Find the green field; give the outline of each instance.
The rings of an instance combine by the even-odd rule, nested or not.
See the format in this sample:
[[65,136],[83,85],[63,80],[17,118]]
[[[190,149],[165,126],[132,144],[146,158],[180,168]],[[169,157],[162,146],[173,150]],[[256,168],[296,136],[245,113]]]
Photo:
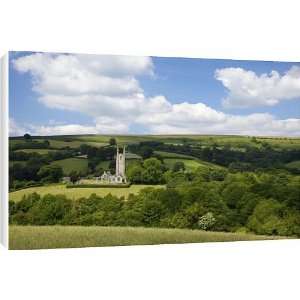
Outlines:
[[300,170],[300,161],[294,161],[292,162],[291,162],[287,164],[286,163],[286,167],[294,169],[296,169]]
[[101,227],[93,226],[89,227],[79,226],[9,226],[9,248],[17,250],[28,249],[74,248],[83,247],[119,246],[132,245],[144,245],[167,244],[192,243],[213,242],[236,241],[244,241],[274,239],[280,239],[283,237],[265,236],[250,234],[230,233],[183,229],[167,229],[151,228],[129,227]]
[[17,150],[14,152],[18,152],[33,153],[44,154],[48,154],[48,152],[54,152],[57,150],[49,149],[19,149],[21,150]]
[[26,166],[26,161],[11,161],[10,159],[9,164],[10,167],[16,164],[20,164],[24,166],[25,164]]
[[[32,140],[38,142],[42,142],[47,139],[50,143],[50,147],[53,148],[58,149],[58,150],[66,147],[73,148],[77,148],[81,145],[83,144],[87,144],[91,146],[100,147],[102,147],[108,144],[108,140],[107,138],[107,142],[101,142],[93,141],[92,137],[89,140],[89,136],[86,136],[86,140],[83,135],[82,139],[78,136],[70,136],[66,137],[62,136],[56,137],[46,136],[42,138],[35,138]],[[20,138],[10,138],[10,142],[9,140],[10,145],[15,145],[20,143],[24,143],[24,139]],[[37,152],[34,150],[41,150],[39,149],[28,149],[26,150],[31,150]],[[23,151],[23,149],[21,150],[16,150],[19,151]]]
[[18,201],[22,199],[23,195],[31,194],[35,192],[41,195],[51,194],[55,195],[59,194],[63,194],[72,199],[77,199],[81,197],[88,197],[94,193],[102,197],[110,193],[113,195],[120,197],[123,196],[127,198],[129,194],[136,194],[142,189],[148,187],[161,188],[165,186],[159,185],[153,185],[155,186],[147,185],[132,185],[127,188],[111,188],[113,187],[105,188],[76,188],[72,189],[72,188],[68,189],[65,185],[59,184],[61,185],[55,184],[53,185],[44,186],[38,187],[33,187],[16,191],[9,193],[9,199],[13,201]]
[[54,161],[50,164],[53,165],[57,165],[62,167],[64,175],[69,175],[71,171],[75,171],[80,172],[84,174],[88,171],[88,160],[83,158],[68,158],[66,159]]
[[167,167],[171,169],[172,169],[175,164],[175,163],[180,161],[184,163],[186,170],[193,171],[200,167],[204,167],[207,168],[207,166],[202,164],[195,160],[185,159],[164,159],[164,162]]
[[154,153],[159,155],[163,158],[166,159],[164,158],[169,158],[174,159],[172,158],[186,159],[195,160],[196,158],[192,156],[181,154],[169,152],[161,151],[154,151]]
[[[56,140],[51,140],[53,139],[49,140],[50,144],[51,147],[60,149],[61,148],[68,147],[73,148],[77,148],[85,142],[78,140],[75,139],[70,141]],[[97,147],[101,147],[106,145],[108,144],[104,143],[88,142],[87,140],[86,144]]]
[[107,170],[109,167],[109,163],[110,165],[111,161],[102,161],[96,166],[96,170],[102,169]]
[[217,169],[224,168],[220,166],[215,164],[203,161],[200,160],[195,157],[188,155],[179,154],[170,152],[160,151],[155,151],[155,155],[156,154],[160,155],[163,159],[165,164],[168,168],[172,169],[176,162],[180,161],[184,163],[187,170],[191,171],[195,171],[196,169],[200,167],[205,168],[219,168]]

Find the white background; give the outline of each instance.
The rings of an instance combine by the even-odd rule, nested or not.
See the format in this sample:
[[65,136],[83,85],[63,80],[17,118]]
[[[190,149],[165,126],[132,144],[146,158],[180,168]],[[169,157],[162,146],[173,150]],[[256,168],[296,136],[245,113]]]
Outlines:
[[[247,59],[300,61],[300,41],[299,36],[300,18],[298,1],[215,1],[153,1],[89,1],[56,1],[19,1],[0,1],[0,55],[9,50],[32,50],[119,54]],[[299,299],[300,241],[276,241],[164,246],[99,248],[89,249],[32,251],[0,251],[0,291],[3,299],[88,299],[252,299]]]

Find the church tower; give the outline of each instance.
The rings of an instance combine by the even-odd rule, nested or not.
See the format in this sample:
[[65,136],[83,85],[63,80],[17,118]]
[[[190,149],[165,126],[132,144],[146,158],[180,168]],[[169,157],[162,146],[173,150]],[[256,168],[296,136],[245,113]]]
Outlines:
[[122,176],[124,178],[126,177],[125,172],[126,161],[125,158],[126,155],[124,154],[126,153],[125,146],[123,148],[123,153],[120,153],[119,150],[118,145],[117,147],[116,164],[116,176]]

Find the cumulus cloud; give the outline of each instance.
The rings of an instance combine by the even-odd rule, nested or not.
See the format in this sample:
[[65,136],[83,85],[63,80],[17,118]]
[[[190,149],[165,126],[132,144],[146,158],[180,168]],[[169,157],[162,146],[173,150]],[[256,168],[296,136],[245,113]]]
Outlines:
[[159,122],[159,121],[150,123],[150,132],[158,134],[219,134],[242,135],[269,136],[299,136],[300,123],[300,119],[287,119],[281,120],[276,118],[270,114],[266,113],[257,113],[244,116],[225,114],[207,107],[206,107],[211,113],[209,118],[207,114],[201,115],[201,111],[197,111],[197,107],[193,108],[195,114],[199,114],[199,118],[192,120],[178,120],[172,113],[165,116],[166,122]]
[[[141,127],[145,133],[179,133],[194,133],[268,135],[297,135],[300,127],[299,119],[292,119],[280,120],[269,114],[253,114],[244,116],[232,115],[216,110],[201,102],[195,103],[184,102],[175,104],[162,95],[151,97],[146,96],[139,82],[139,76],[145,75],[150,76],[154,75],[154,66],[151,58],[147,57],[52,54],[37,53],[17,58],[13,62],[15,69],[20,72],[29,72],[32,77],[32,89],[39,94],[38,100],[46,106],[52,108],[83,113],[91,117],[92,125],[66,124],[50,124],[46,126],[32,126],[30,129],[32,133],[40,135],[103,133],[113,134],[118,133],[134,133],[134,128]],[[230,91],[238,88],[239,76],[235,75],[236,69],[225,69],[216,71],[216,78],[221,81]],[[256,78],[260,82],[264,77],[271,82],[277,77],[277,81],[287,81],[277,73],[258,77],[253,73],[238,68],[239,75],[243,78],[245,71],[247,74],[244,85]],[[285,76],[296,78],[299,70],[292,68]],[[237,93],[229,93],[230,102],[238,101]],[[263,91],[262,84],[260,94],[272,95],[272,92]],[[273,83],[269,83],[269,90],[272,90]],[[269,96],[268,101],[272,102],[274,97]],[[280,99],[287,96],[282,92]],[[290,97],[296,95],[289,91]],[[258,99],[266,99],[259,95]],[[280,83],[281,87],[288,84]],[[293,86],[297,86],[296,81]]]
[[9,121],[9,136],[20,136],[25,134],[26,133],[26,129],[15,121],[13,118],[10,118]]
[[31,126],[31,128],[29,131],[33,132],[34,135],[48,136],[51,135],[62,135],[83,134],[94,134],[98,133],[95,127],[93,126],[87,126],[75,124],[68,124],[64,125],[60,125],[50,126],[52,125],[46,126]]
[[277,71],[272,71],[268,74],[265,73],[258,76],[255,72],[239,68],[231,68],[217,69],[215,73],[215,78],[220,81],[228,90],[228,96],[223,101],[223,105],[226,107],[239,107],[239,108],[255,106],[272,106],[277,104],[282,101],[300,98],[300,66],[293,66],[281,76]]

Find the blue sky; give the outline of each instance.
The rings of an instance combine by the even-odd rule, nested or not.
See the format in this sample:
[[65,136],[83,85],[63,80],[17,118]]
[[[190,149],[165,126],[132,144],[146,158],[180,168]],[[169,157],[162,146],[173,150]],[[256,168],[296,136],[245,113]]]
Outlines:
[[158,134],[179,133],[198,133],[268,135],[299,135],[300,97],[300,63],[182,58],[107,56],[38,53],[30,52],[11,52],[9,73],[10,79],[9,97],[10,103],[11,135],[19,135],[26,131],[33,134],[120,133],[154,133]]

